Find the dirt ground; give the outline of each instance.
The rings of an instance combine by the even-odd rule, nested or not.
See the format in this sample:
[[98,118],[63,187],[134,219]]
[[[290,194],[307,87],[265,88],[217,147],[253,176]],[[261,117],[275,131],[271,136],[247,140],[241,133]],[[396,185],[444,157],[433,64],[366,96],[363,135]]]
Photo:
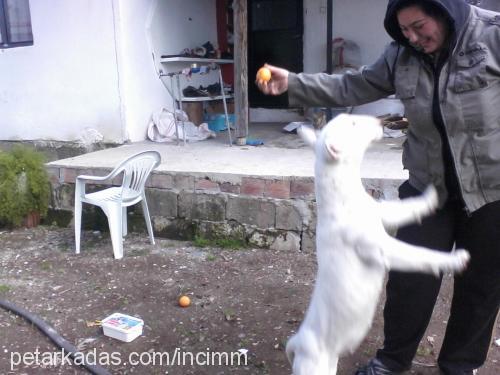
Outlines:
[[[290,368],[284,352],[285,341],[298,327],[310,298],[315,274],[315,259],[313,254],[288,253],[259,249],[226,250],[214,248],[199,248],[190,243],[158,239],[156,245],[150,246],[145,235],[131,234],[125,241],[125,258],[114,261],[108,233],[84,232],[81,256],[73,253],[73,235],[70,229],[39,227],[35,229],[0,230],[0,297],[42,317],[70,342],[79,346],[88,359],[103,364],[111,374],[290,374]],[[86,374],[81,367],[53,359],[60,350],[33,326],[15,315],[0,309],[0,374]],[[411,373],[425,375],[438,374],[435,364],[445,325],[451,292],[451,278],[447,275],[432,323],[420,347]],[[144,334],[128,344],[105,336],[95,322],[114,312],[121,312],[142,318],[145,323]],[[360,349],[340,361],[339,374],[352,374],[357,366],[364,364],[382,343],[381,303],[373,327]],[[482,375],[500,374],[500,348],[492,344],[487,363],[478,373]],[[193,303],[187,309],[177,306],[177,297],[182,294],[190,296]],[[247,364],[242,355],[238,366],[235,355],[230,365],[230,354],[246,348]],[[494,339],[500,338],[498,326]]]

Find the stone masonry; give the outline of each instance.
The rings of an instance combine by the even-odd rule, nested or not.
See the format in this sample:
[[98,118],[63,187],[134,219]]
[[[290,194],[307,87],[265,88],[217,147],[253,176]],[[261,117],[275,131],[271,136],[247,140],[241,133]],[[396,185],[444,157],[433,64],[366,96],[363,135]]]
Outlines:
[[[273,178],[231,175],[227,182],[221,175],[188,174],[180,172],[170,172],[154,171],[147,182],[147,200],[156,235],[172,238],[191,239],[196,235],[211,239],[224,238],[234,238],[242,240],[252,246],[265,247],[278,250],[310,252],[314,250],[316,215],[313,177],[295,177]],[[51,208],[55,213],[72,213],[74,204],[74,183],[76,175],[106,175],[110,169],[74,169],[66,167],[47,166],[53,189]],[[133,231],[136,227],[133,223],[139,223],[138,229],[145,230],[139,204],[132,209],[129,209],[129,225]],[[370,193],[376,197],[383,196],[382,192],[368,184]],[[90,209],[84,205],[84,220]]]

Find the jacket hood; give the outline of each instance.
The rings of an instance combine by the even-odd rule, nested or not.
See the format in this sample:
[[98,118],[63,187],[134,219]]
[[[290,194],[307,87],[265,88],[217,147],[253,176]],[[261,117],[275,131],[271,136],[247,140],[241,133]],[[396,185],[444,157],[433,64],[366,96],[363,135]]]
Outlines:
[[[456,41],[457,36],[463,28],[470,13],[470,5],[463,0],[420,0],[421,3],[430,3],[434,4],[444,12],[448,21],[450,28],[450,37],[451,47],[453,47]],[[400,8],[402,4],[409,0],[389,0],[384,21],[384,26],[389,35],[397,42],[402,45],[409,46],[409,43],[402,33],[399,26],[396,13]]]

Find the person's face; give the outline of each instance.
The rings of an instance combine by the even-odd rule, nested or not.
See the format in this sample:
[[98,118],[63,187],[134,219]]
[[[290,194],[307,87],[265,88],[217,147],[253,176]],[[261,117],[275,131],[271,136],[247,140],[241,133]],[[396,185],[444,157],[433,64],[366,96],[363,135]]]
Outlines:
[[397,17],[399,25],[403,34],[413,46],[427,54],[435,53],[443,47],[447,37],[447,25],[443,20],[434,18],[425,14],[419,6],[414,5],[402,9],[397,13]]

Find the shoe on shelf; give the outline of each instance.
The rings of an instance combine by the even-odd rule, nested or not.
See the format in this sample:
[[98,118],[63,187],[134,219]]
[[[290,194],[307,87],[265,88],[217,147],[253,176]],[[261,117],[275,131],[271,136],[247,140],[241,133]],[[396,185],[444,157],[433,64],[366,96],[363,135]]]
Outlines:
[[184,97],[198,97],[209,96],[209,95],[207,91],[200,88],[201,89],[198,89],[192,86],[186,86],[182,91]]
[[365,366],[358,368],[356,372],[355,371],[355,375],[392,375],[401,374],[401,372],[396,372],[391,370],[385,366],[382,362],[375,358],[372,358]]
[[212,96],[216,96],[221,95],[221,87],[219,83],[213,83],[215,84],[208,85],[206,89],[207,90],[209,95]]

